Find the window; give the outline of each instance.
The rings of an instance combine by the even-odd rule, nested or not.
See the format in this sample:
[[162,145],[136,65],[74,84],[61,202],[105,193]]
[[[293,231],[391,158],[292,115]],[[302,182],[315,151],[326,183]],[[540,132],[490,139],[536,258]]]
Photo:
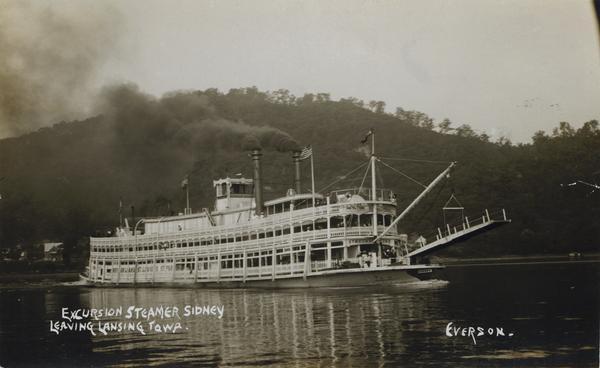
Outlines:
[[340,216],[335,216],[330,218],[330,224],[331,228],[334,228],[343,227],[343,218]]
[[234,194],[252,194],[251,188],[250,185],[244,184],[237,184],[235,183],[231,185],[231,193]]
[[371,226],[372,224],[372,215],[368,214],[366,215],[361,215],[360,218],[360,225],[363,226]]
[[222,197],[227,196],[227,183],[221,183],[216,186],[217,197]]
[[392,216],[390,215],[385,215],[384,218],[384,225],[387,226],[391,225],[392,221]]

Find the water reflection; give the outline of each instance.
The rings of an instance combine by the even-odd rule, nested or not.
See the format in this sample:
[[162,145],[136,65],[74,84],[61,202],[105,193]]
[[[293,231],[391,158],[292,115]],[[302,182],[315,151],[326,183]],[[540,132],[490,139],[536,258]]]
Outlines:
[[[404,331],[418,331],[425,327],[432,310],[438,309],[439,298],[435,290],[446,287],[444,281],[378,290],[353,289],[298,290],[280,291],[248,290],[154,289],[92,289],[82,297],[81,304],[88,304],[92,308],[98,308],[134,305],[144,307],[175,305],[182,310],[185,305],[224,305],[225,313],[222,319],[212,316],[191,316],[183,319],[184,330],[179,333],[143,335],[133,332],[94,337],[96,352],[107,354],[133,350],[149,363],[156,364],[176,361],[183,363],[202,357],[208,362],[230,365],[256,365],[293,363],[294,366],[309,366],[318,362],[332,365],[361,367],[366,363],[381,365],[386,362],[388,353],[403,354],[418,353],[419,346],[404,342]],[[141,362],[137,356],[132,356],[127,363]],[[424,286],[430,289],[427,294],[419,293]]]
[[[330,366],[347,367],[395,366],[464,367],[501,366],[598,366],[598,312],[599,308],[598,265],[524,266],[448,269],[447,278],[450,282],[419,283],[400,287],[304,290],[275,290],[131,289],[64,287],[0,288],[0,366],[12,367],[147,366],[273,366],[296,367]],[[211,316],[195,316],[181,321],[186,329],[178,333],[143,335],[135,331],[93,336],[85,332],[66,332],[56,335],[49,331],[49,321],[60,319],[61,308],[105,308],[131,305],[146,307],[174,305],[182,308],[186,305],[224,305],[225,311],[222,319]],[[510,338],[478,338],[475,346],[470,338],[445,336],[445,326],[451,321],[458,325],[500,326],[517,334]]]

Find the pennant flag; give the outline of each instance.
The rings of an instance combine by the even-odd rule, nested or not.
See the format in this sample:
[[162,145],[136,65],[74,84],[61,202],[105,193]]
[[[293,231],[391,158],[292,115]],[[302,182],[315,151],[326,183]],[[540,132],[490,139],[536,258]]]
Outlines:
[[312,156],[312,147],[309,145],[305,146],[300,153],[299,159],[302,160],[304,160]]
[[188,177],[186,176],[181,183],[181,187],[184,188],[186,188],[188,186],[189,180],[188,182]]
[[373,129],[370,129],[366,135],[361,141],[362,144],[366,143],[368,141],[369,135],[370,137],[373,133]]

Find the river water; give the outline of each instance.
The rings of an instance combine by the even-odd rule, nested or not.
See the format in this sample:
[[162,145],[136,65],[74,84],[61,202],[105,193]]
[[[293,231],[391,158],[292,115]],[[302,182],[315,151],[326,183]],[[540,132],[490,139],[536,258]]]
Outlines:
[[[445,280],[390,287],[305,290],[221,290],[149,288],[144,289],[88,288],[73,285],[0,287],[0,367],[163,366],[305,367],[322,366],[357,367],[383,366],[424,367],[509,367],[520,366],[543,367],[598,367],[599,325],[599,263],[564,262],[509,265],[486,265],[447,267],[440,278]],[[103,318],[104,322],[140,322],[144,331],[111,331],[104,335],[96,328],[94,337],[89,331],[60,331],[58,335],[50,329],[51,322],[62,321],[62,309],[116,308],[124,307],[123,315]],[[177,306],[179,318],[125,318],[128,306],[153,307],[162,306]],[[183,316],[186,306],[222,306],[223,314]],[[162,325],[181,323],[176,333],[148,330],[149,319]],[[466,336],[451,327],[466,327]],[[469,336],[468,327],[473,327],[475,336]]]

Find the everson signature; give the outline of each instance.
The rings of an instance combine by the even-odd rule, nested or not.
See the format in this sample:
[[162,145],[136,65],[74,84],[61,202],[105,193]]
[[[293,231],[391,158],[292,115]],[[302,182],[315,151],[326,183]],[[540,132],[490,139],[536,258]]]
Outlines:
[[445,332],[446,336],[451,337],[461,336],[466,337],[471,337],[474,344],[477,344],[476,337],[486,336],[503,337],[511,337],[515,334],[513,332],[505,333],[503,327],[493,327],[471,326],[464,327],[458,326],[454,326],[453,322],[449,322],[446,326]]

